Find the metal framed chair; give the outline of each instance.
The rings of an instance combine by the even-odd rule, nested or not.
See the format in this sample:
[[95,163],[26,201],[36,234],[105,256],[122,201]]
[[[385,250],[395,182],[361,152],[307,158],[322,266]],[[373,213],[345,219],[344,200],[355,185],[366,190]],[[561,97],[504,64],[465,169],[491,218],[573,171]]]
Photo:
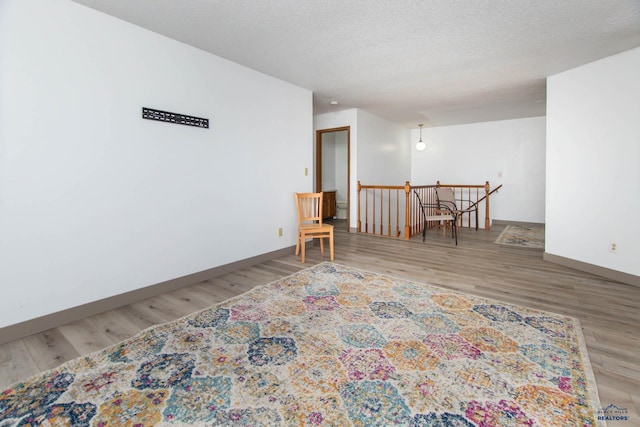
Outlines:
[[[469,200],[457,199],[455,197],[455,192],[453,188],[447,187],[436,187],[435,191],[438,205],[441,212],[445,212],[455,216],[456,220],[456,227],[460,224],[462,224],[461,219],[464,214],[468,214],[475,213],[475,230],[478,231],[478,204]],[[457,202],[467,202],[467,206],[464,208],[460,208]]]
[[[421,210],[424,223],[422,234],[424,243],[426,239],[427,222],[434,221],[445,224],[449,221],[451,223],[452,237],[457,245],[458,242],[457,237],[458,234],[456,216],[446,208],[442,208],[439,203],[431,204],[433,203],[423,203],[418,193],[414,189],[414,193],[417,198]],[[433,211],[436,215],[430,215]]]
[[[476,232],[478,229],[478,203],[470,200],[456,199],[456,194],[452,187],[436,187],[436,197],[441,210],[448,212],[456,216],[456,223],[460,220],[464,214],[469,214],[474,213],[476,224]],[[462,203],[466,202],[466,207],[462,208],[458,205],[458,201]]]

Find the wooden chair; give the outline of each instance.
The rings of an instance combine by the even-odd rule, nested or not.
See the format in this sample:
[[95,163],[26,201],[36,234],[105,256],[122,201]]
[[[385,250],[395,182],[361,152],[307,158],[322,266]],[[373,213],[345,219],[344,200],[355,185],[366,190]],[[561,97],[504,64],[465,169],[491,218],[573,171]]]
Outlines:
[[322,223],[322,216],[323,192],[318,193],[295,193],[295,197],[298,216],[298,232],[295,255],[297,256],[301,250],[301,262],[305,263],[305,243],[307,238],[319,238],[321,253],[324,253],[324,238],[329,238],[330,256],[330,260],[334,261],[334,250],[333,225]]

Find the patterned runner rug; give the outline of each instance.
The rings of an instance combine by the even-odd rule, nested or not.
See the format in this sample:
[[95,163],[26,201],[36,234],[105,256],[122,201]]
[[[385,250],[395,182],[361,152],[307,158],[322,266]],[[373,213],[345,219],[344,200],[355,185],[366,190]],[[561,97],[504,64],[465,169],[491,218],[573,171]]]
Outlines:
[[68,362],[53,370],[14,385],[0,394],[0,425],[145,426],[281,426],[581,426],[600,425],[594,410],[600,406],[578,320],[330,263],[323,263],[176,321],[151,328],[126,341],[105,350]]
[[507,225],[495,242],[495,243],[499,244],[524,247],[544,249],[544,245],[545,231],[544,227],[527,226]]

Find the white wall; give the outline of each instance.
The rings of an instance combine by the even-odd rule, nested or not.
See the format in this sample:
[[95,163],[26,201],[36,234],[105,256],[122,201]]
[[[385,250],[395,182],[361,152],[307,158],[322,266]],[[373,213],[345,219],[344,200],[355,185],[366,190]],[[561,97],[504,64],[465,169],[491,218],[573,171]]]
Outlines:
[[[489,180],[492,189],[503,183],[503,188],[492,195],[490,201],[491,219],[540,223],[545,223],[545,117],[530,118],[430,128],[423,128],[422,135],[427,147],[422,153],[414,148],[419,138],[419,129],[412,130],[411,181],[413,185],[435,184],[439,179],[442,183],[457,184],[483,184]],[[483,216],[479,225],[484,226]]]
[[[304,167],[312,168],[312,93],[69,1],[49,0],[31,1],[7,0],[0,2],[0,221],[0,327],[293,245],[296,223],[293,191],[311,191],[313,175],[304,176]],[[209,130],[140,119],[143,106],[210,118]],[[284,237],[277,237],[277,227],[284,227]]]
[[378,117],[362,110],[354,109],[338,111],[314,116],[314,129],[319,130],[350,126],[350,170],[351,176],[350,185],[351,189],[350,200],[350,227],[357,227],[357,183],[359,179],[362,184],[373,185],[403,185],[410,175],[410,131],[401,126]]
[[357,149],[358,169],[358,179],[362,184],[373,185],[404,185],[406,181],[410,179],[411,157],[410,131],[402,126],[390,122],[362,110],[358,110],[358,144]]
[[[547,171],[546,252],[552,254],[635,275],[640,275],[640,223],[636,220],[640,214],[640,80],[637,75],[640,68],[640,48],[638,48],[585,65],[549,78],[547,86]],[[617,243],[618,253],[609,252],[610,241]]]

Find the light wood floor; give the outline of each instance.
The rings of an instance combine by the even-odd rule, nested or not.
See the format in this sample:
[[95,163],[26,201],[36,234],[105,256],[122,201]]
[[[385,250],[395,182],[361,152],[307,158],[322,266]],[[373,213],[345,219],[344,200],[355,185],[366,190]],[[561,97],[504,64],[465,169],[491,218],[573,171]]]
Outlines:
[[[425,244],[420,238],[406,241],[346,233],[344,223],[336,222],[335,262],[366,270],[428,283],[464,292],[580,318],[602,406],[612,404],[628,409],[629,422],[609,422],[610,426],[640,426],[640,288],[612,281],[543,261],[542,250],[509,247],[493,243],[505,225],[495,225],[491,231],[461,230],[459,245],[455,247],[451,239],[429,233]],[[303,266],[293,254],[171,292],[5,344],[0,346],[0,391],[9,385],[81,355],[98,350],[127,338],[152,325],[169,321],[219,302],[259,285],[268,283],[329,259],[321,255],[318,246],[307,250],[307,262]]]

